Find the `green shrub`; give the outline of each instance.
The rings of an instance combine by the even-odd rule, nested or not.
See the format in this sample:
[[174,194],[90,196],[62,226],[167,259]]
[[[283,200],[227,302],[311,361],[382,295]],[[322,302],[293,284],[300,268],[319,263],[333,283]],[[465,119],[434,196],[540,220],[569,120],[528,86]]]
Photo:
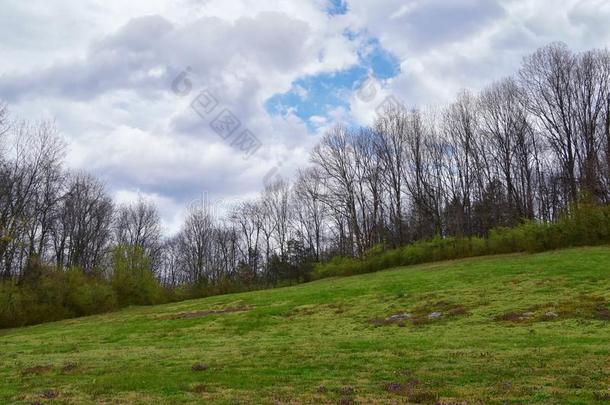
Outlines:
[[457,259],[482,255],[521,252],[538,252],[567,247],[610,243],[610,206],[599,206],[583,203],[571,207],[568,214],[551,223],[528,221],[512,228],[498,228],[491,230],[488,237],[450,237],[442,238],[438,237],[425,241],[419,241],[396,249],[386,250],[379,246],[373,248],[360,260],[342,257],[336,257],[325,263],[319,263],[315,266],[314,275],[317,279],[326,277],[351,275],[378,271],[389,268],[443,260]]
[[80,269],[71,269],[67,271],[60,271],[47,266],[36,269],[32,266],[42,266],[38,263],[34,265],[32,261],[29,265],[29,276],[23,278],[17,283],[13,281],[6,281],[0,284],[0,327],[12,327],[28,325],[111,311],[117,308],[116,296],[109,283],[102,279],[86,276]]
[[141,248],[130,246],[118,246],[113,253],[113,268],[111,281],[112,287],[116,293],[118,301],[120,306],[137,305],[149,305],[161,302],[163,297],[162,290],[151,269],[150,261]]
[[117,297],[110,284],[104,280],[96,277],[86,277],[81,270],[76,267],[65,272],[65,276],[68,288],[65,300],[65,304],[71,311],[73,316],[82,316],[99,313],[107,312],[118,308]]

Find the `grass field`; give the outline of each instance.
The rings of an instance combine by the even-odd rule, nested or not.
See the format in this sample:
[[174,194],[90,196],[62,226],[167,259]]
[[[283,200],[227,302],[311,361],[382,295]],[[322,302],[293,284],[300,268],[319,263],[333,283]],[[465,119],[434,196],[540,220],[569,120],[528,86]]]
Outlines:
[[563,250],[533,255],[496,256],[423,265],[346,278],[324,280],[288,288],[223,296],[154,307],[133,308],[115,313],[0,332],[0,403],[198,403],[245,404],[306,403],[422,403],[427,404],[602,403],[610,401],[610,247]]

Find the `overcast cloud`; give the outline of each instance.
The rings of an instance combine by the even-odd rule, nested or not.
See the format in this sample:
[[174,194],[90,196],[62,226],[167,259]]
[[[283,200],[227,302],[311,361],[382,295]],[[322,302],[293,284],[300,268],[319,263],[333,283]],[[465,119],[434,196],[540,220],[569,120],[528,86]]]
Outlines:
[[[168,231],[175,230],[188,202],[206,193],[211,200],[248,198],[262,188],[264,179],[275,166],[282,175],[290,178],[296,168],[307,164],[308,152],[327,128],[340,120],[353,124],[370,124],[376,104],[391,93],[410,106],[445,103],[461,88],[477,89],[517,70],[522,57],[551,41],[563,41],[576,50],[608,46],[610,39],[610,2],[603,0],[497,0],[385,0],[311,1],[200,0],[76,1],[4,0],[0,13],[0,99],[7,101],[13,114],[23,118],[53,118],[69,143],[68,164],[73,169],[90,171],[103,178],[117,201],[128,201],[141,194],[158,202]],[[211,129],[208,121],[190,109],[191,100],[204,88],[212,92],[222,106],[227,108],[263,143],[259,151],[248,159]],[[189,66],[193,90],[184,97],[172,91],[172,81]],[[367,103],[356,97],[358,87],[368,76],[377,77],[378,93]]]

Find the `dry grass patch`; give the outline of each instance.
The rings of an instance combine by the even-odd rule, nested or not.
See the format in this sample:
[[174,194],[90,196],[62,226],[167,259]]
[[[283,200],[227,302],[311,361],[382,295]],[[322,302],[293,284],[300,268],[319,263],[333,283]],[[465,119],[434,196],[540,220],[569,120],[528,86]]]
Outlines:
[[186,312],[180,313],[165,317],[164,319],[174,320],[181,319],[186,319],[199,318],[208,316],[212,315],[233,313],[250,311],[253,308],[244,306],[245,307],[228,307],[221,309],[204,310],[200,311]]

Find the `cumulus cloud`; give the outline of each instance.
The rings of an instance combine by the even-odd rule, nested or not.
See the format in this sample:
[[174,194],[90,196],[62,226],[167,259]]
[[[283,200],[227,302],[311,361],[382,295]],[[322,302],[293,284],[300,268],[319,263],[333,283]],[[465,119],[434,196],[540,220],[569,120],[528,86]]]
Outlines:
[[[307,164],[309,150],[334,123],[369,124],[375,119],[375,108],[390,95],[410,106],[445,103],[462,87],[475,89],[516,70],[522,57],[548,42],[562,40],[577,49],[606,46],[610,37],[610,8],[604,0],[527,1],[523,0],[393,0],[336,2],[331,0],[259,1],[139,0],[120,2],[58,0],[54,2],[5,0],[0,18],[0,98],[10,101],[12,111],[23,117],[55,119],[70,144],[68,163],[72,169],[92,171],[104,179],[118,201],[126,201],[141,193],[159,203],[168,228],[175,229],[181,207],[206,191],[214,200],[250,196],[260,190],[268,173],[290,176],[297,167]],[[203,89],[214,93],[220,108],[228,110],[263,144],[258,152],[249,159],[209,127],[214,114],[204,118],[193,111],[190,102]],[[383,77],[373,78],[376,92],[372,98],[358,93],[363,76],[375,74],[374,63],[385,63]],[[172,81],[188,68],[189,94],[179,95],[172,90]],[[268,101],[281,94],[295,94],[279,100],[293,103],[270,112]],[[386,56],[376,62],[376,54]]]
[[[354,32],[364,31],[377,38],[382,46],[397,57],[401,66],[400,73],[383,84],[385,89],[402,100],[408,106],[437,105],[451,100],[459,90],[465,88],[477,90],[493,81],[515,72],[524,56],[553,41],[563,41],[576,50],[595,47],[606,47],[610,39],[610,29],[606,23],[610,15],[608,3],[602,0],[567,0],[559,2],[550,0],[504,0],[412,1],[407,3],[397,0],[381,0],[373,4],[365,0],[351,0],[350,13],[345,16]],[[354,98],[350,108],[357,113],[363,112],[358,100]]]

